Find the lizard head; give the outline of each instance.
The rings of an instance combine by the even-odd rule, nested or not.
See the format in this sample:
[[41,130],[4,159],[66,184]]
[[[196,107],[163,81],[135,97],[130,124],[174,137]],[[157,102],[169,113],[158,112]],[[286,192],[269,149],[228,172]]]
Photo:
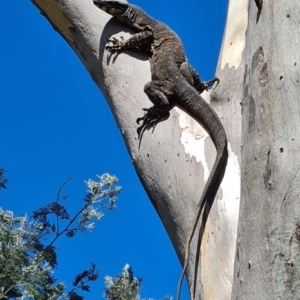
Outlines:
[[93,0],[93,2],[97,7],[111,15],[118,18],[118,19],[122,17],[125,13],[129,6],[128,4],[117,1],[107,0]]
[[145,30],[147,27],[150,28],[152,20],[145,12],[138,7],[130,4],[117,1],[113,0],[93,0],[94,4],[99,8],[109,14],[117,18],[118,21],[140,30]]

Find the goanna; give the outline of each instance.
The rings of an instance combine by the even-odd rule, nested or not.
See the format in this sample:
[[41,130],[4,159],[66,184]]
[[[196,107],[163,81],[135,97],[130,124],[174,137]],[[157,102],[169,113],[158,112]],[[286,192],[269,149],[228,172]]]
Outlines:
[[228,155],[226,133],[219,118],[215,112],[199,93],[202,92],[219,79],[216,78],[208,82],[203,82],[195,70],[188,64],[181,41],[175,33],[164,24],[155,20],[149,16],[140,8],[129,4],[116,1],[102,0],[94,0],[95,5],[112,16],[116,17],[119,22],[124,23],[136,29],[137,33],[132,35],[128,40],[118,40],[114,38],[108,41],[112,44],[105,46],[109,51],[116,52],[134,48],[151,50],[152,54],[150,61],[152,80],[145,85],[144,90],[150,100],[154,105],[148,109],[143,109],[146,111],[145,115],[137,120],[138,124],[142,120],[142,125],[137,129],[140,137],[147,126],[155,126],[160,119],[170,110],[170,100],[185,107],[189,112],[204,128],[210,136],[216,148],[217,153],[215,162],[199,202],[197,208],[190,232],[185,247],[185,259],[183,269],[178,288],[177,298],[179,298],[181,283],[187,267],[188,261],[190,243],[194,234],[202,209],[207,202],[212,203],[223,178],[227,163]]

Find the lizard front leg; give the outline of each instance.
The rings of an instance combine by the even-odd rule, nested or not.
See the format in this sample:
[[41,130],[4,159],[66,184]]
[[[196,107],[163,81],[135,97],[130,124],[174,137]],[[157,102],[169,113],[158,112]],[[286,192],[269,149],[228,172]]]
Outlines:
[[202,80],[197,72],[188,62],[181,63],[180,70],[182,74],[190,85],[194,87],[198,92],[200,94],[205,90],[206,90],[216,82],[219,83],[219,79],[216,77],[211,80],[207,82],[203,81]]
[[127,49],[138,49],[146,45],[149,45],[149,49],[153,38],[152,36],[152,32],[149,30],[145,31],[143,31],[132,35],[126,40],[122,37],[120,37],[120,39],[113,37],[107,41],[109,42],[107,43],[112,43],[112,45],[107,45],[105,49],[111,52],[120,52]]

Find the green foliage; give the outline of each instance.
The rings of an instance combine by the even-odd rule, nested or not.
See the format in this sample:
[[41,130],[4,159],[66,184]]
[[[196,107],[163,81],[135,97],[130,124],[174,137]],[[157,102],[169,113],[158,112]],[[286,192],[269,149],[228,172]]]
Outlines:
[[127,263],[124,268],[122,273],[113,278],[109,276],[105,277],[106,284],[105,293],[105,297],[110,300],[139,300],[140,298],[139,294],[141,287],[142,282],[142,278],[134,277],[132,269]]
[[[31,223],[29,223],[26,216],[13,218],[13,212],[0,210],[0,242],[1,246],[0,259],[0,299],[7,299],[4,297],[10,297],[18,299],[20,297],[12,297],[16,295],[36,299],[47,299],[55,296],[57,300],[64,291],[66,289],[62,283],[55,283],[56,280],[52,277],[52,268],[49,259],[43,254],[48,251],[47,247],[37,243],[38,235],[32,228]],[[52,255],[47,256],[52,257]]]
[[[121,188],[115,186],[117,178],[108,174],[98,176],[98,182],[89,179],[86,183],[89,190],[83,199],[83,206],[72,218],[64,205],[69,196],[61,196],[62,190],[72,177],[68,178],[58,190],[56,200],[34,211],[31,220],[24,216],[14,217],[12,211],[3,211],[0,206],[0,300],[12,299],[21,300],[27,299],[32,300],[84,300],[83,296],[79,295],[76,291],[90,292],[90,287],[87,283],[98,280],[99,272],[93,262],[89,268],[76,275],[72,283],[72,289],[67,293],[65,283],[58,282],[53,275],[57,262],[57,253],[54,244],[60,236],[74,237],[79,231],[83,232],[94,229],[93,220],[100,220],[103,215],[102,210],[107,209],[111,210],[115,209],[116,196],[120,193]],[[132,268],[126,264],[122,273],[113,278],[108,276],[105,277],[106,284],[105,297],[109,300],[141,300],[140,293],[142,282],[142,277],[135,277]],[[5,170],[0,168],[0,189],[5,188],[8,181],[4,176]],[[173,298],[168,296],[162,300],[170,300]],[[41,241],[51,241],[46,245]]]
[[0,189],[6,189],[6,184],[8,183],[8,179],[6,177],[5,179],[4,173],[6,172],[3,168],[2,166],[0,169]]
[[[91,289],[87,283],[98,279],[99,273],[96,268],[96,265],[92,263],[90,269],[84,271],[76,275],[72,285],[73,287],[71,291],[67,293],[64,283],[57,283],[57,280],[53,277],[54,269],[57,265],[57,254],[54,245],[58,238],[64,234],[68,237],[74,237],[78,231],[83,232],[94,228],[93,219],[98,220],[103,216],[102,211],[98,211],[99,208],[106,208],[111,210],[115,208],[116,195],[120,194],[121,188],[115,186],[118,178],[105,174],[99,177],[99,183],[91,180],[86,182],[88,188],[88,192],[84,199],[84,203],[82,207],[75,216],[71,217],[64,205],[66,200],[70,196],[61,196],[62,189],[73,177],[69,177],[65,182],[58,190],[56,201],[34,211],[32,219],[28,220],[27,216],[14,217],[12,211],[3,211],[0,207],[0,300],[9,299],[21,299],[54,300],[65,299],[72,300],[85,299],[77,294],[76,290],[81,290],[87,292]],[[3,176],[4,170],[0,168],[0,187],[5,188],[7,181]],[[46,240],[50,241],[48,245],[43,244]],[[62,227],[62,221],[67,223]],[[73,224],[78,220],[77,225]]]
[[[143,277],[135,277],[132,268],[127,264],[123,267],[123,272],[115,277],[106,276],[105,279],[106,287],[104,296],[109,300],[155,300],[148,298],[141,298],[139,294],[142,286]],[[172,296],[166,296],[161,300],[172,300]]]

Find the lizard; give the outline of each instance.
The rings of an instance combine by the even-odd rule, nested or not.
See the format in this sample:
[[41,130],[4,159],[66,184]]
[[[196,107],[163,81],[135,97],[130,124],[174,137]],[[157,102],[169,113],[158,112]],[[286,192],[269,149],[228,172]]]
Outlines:
[[190,244],[198,224],[199,219],[203,208],[206,203],[212,203],[215,197],[224,175],[228,159],[227,138],[224,128],[217,114],[212,108],[203,98],[200,94],[209,87],[220,80],[216,78],[207,82],[202,81],[195,69],[188,63],[181,40],[172,30],[163,23],[157,21],[149,16],[140,8],[134,5],[117,1],[107,0],[93,0],[94,4],[99,8],[114,17],[120,22],[128,25],[138,31],[126,40],[121,37],[121,39],[112,38],[108,40],[107,50],[118,53],[128,49],[146,49],[150,50],[152,54],[150,58],[151,78],[152,80],[144,85],[144,91],[154,106],[142,109],[146,112],[143,117],[137,119],[138,124],[142,121],[141,125],[137,130],[140,138],[145,128],[149,126],[154,128],[163,116],[169,112],[170,108],[170,101],[174,101],[185,108],[192,115],[194,119],[200,123],[210,136],[216,148],[216,159],[203,191],[199,202],[196,208],[195,214],[185,246],[184,251],[184,263],[177,290],[177,299],[179,299],[182,281],[188,264]]

